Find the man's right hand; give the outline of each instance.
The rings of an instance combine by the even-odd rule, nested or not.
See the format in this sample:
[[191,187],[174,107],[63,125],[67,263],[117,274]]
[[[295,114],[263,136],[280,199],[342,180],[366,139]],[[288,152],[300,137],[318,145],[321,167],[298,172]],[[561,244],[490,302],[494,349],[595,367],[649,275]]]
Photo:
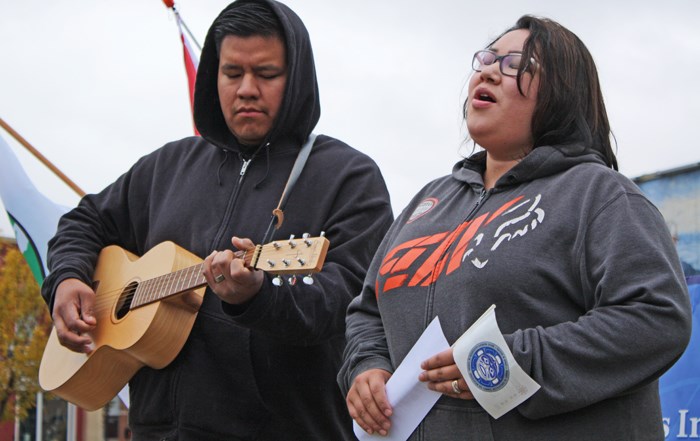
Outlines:
[[96,325],[96,321],[93,311],[95,294],[91,287],[74,277],[61,282],[56,289],[52,317],[59,341],[62,345],[75,352],[90,353],[94,349],[92,339],[86,333],[94,329]]
[[346,398],[349,414],[365,432],[372,434],[376,432],[383,436],[386,436],[391,425],[390,417],[393,411],[386,395],[386,384],[392,374],[382,369],[369,369],[359,375],[355,378]]

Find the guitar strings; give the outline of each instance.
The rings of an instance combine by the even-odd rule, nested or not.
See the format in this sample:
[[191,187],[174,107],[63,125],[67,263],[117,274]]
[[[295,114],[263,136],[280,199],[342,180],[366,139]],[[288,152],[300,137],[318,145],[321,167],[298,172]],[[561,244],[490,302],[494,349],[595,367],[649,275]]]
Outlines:
[[193,266],[141,281],[134,280],[127,284],[118,288],[104,291],[97,290],[94,308],[96,312],[112,308],[116,299],[123,297],[123,301],[120,306],[125,304],[132,305],[134,296],[138,293],[143,293],[144,288],[154,290],[157,298],[166,293],[165,297],[180,292],[188,291],[186,289],[178,290],[171,292],[165,289],[171,285],[172,280],[177,280],[180,275],[187,274],[191,279],[193,275],[197,278],[202,277],[202,282],[205,283],[201,271],[203,264],[199,264]]
[[[206,283],[201,270],[204,264],[202,263],[148,279],[139,282],[133,281],[122,287],[105,291],[99,291],[99,287],[96,293],[97,297],[93,305],[95,313],[102,312],[113,307],[116,299],[123,297],[123,302],[117,306],[129,305],[129,310],[138,291],[140,295],[143,291],[143,287],[148,285],[149,290],[155,287],[156,298],[146,302],[139,306],[145,305],[177,293],[188,291],[197,288],[184,289],[173,291],[158,292],[170,286],[173,279],[177,280],[179,275],[186,274],[191,278],[196,275],[196,278],[201,278],[201,283]],[[241,251],[236,252],[236,257],[242,258],[248,264],[256,249]]]

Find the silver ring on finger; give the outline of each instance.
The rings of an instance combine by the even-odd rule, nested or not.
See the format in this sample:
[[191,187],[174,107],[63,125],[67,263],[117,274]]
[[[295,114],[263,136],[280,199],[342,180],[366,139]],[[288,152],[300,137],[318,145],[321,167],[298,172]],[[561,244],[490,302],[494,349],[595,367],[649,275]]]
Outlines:
[[459,387],[458,382],[458,380],[453,380],[451,383],[452,389],[454,393],[459,395],[460,393],[461,395],[462,391]]
[[219,274],[214,277],[214,282],[216,283],[220,283],[225,280],[225,276],[223,274]]

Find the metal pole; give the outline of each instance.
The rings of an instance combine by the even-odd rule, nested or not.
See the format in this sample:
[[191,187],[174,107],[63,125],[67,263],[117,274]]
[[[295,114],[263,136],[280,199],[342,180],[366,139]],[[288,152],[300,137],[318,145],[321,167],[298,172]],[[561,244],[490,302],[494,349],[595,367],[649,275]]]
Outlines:
[[19,417],[18,406],[19,405],[15,404],[15,409],[14,430],[14,441],[19,441],[20,439],[20,422]]
[[43,392],[39,391],[37,394],[36,417],[36,425],[35,441],[42,441],[43,439]]
[[77,409],[75,405],[67,402],[67,415],[66,438],[67,441],[77,441]]

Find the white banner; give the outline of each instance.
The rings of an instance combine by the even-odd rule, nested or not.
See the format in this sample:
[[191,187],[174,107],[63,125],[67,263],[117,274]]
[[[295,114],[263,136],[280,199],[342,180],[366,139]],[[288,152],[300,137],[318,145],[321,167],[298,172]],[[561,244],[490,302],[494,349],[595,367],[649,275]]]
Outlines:
[[48,242],[55,233],[60,216],[67,212],[68,208],[55,204],[37,190],[27,175],[14,153],[4,139],[0,135],[0,197],[9,217],[18,246],[28,263],[37,281],[41,285],[48,271],[46,258],[47,254]]

